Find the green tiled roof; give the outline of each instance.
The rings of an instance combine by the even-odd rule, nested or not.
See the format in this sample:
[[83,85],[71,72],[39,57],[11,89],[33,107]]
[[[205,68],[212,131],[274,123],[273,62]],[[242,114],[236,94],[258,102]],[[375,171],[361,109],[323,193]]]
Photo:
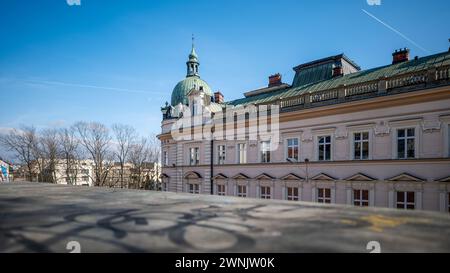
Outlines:
[[297,96],[306,93],[311,93],[333,89],[343,85],[351,85],[374,81],[384,77],[394,77],[398,75],[406,74],[425,70],[429,68],[450,65],[450,51],[411,60],[406,62],[370,69],[349,74],[341,77],[334,78],[311,84],[302,85],[297,87],[292,87],[269,93],[265,93],[246,98],[243,98],[227,102],[226,104],[236,106],[250,104],[263,104],[275,101],[281,98],[287,98]]

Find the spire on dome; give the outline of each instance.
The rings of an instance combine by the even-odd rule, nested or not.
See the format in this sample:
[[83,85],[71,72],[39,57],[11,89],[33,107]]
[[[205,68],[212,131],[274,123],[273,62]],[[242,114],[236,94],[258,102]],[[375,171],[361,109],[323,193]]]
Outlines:
[[194,39],[194,35],[192,35],[192,45],[191,52],[189,55],[189,59],[186,64],[187,64],[187,77],[195,76],[199,76],[198,68],[200,64],[198,61],[198,57],[195,51]]

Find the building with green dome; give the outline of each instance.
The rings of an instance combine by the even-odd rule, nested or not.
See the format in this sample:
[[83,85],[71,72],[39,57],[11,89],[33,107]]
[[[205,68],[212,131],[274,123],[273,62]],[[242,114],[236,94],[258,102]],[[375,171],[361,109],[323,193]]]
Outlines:
[[189,58],[186,63],[187,67],[187,73],[186,78],[179,82],[175,87],[172,92],[171,101],[171,106],[176,106],[179,104],[188,105],[188,93],[193,89],[202,89],[206,96],[213,97],[212,91],[209,85],[205,81],[200,78],[199,71],[199,63],[197,54],[196,54],[194,45],[193,43]]

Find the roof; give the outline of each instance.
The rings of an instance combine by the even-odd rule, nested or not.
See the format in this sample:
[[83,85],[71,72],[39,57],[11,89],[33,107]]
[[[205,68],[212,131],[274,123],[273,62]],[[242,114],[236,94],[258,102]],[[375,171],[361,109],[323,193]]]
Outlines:
[[343,85],[351,85],[374,81],[384,77],[393,77],[399,75],[421,71],[425,70],[432,67],[438,67],[450,65],[450,52],[444,52],[416,59],[401,63],[360,71],[342,76],[318,82],[297,87],[291,87],[272,92],[226,102],[226,104],[236,106],[242,106],[250,104],[265,104],[284,98],[295,97],[307,93],[311,93],[333,89]]
[[179,104],[180,103],[184,104],[188,104],[188,100],[187,96],[188,92],[194,88],[194,87],[198,87],[202,86],[205,93],[206,94],[210,96],[214,96],[213,95],[212,91],[209,85],[199,77],[197,76],[191,76],[184,79],[178,83],[175,87],[172,92],[171,101],[171,105],[174,106]]

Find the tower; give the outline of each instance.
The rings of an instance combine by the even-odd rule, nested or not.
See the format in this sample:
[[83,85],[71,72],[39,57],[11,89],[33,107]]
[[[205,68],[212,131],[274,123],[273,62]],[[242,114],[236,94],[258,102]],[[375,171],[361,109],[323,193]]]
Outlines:
[[189,53],[189,58],[187,62],[186,61],[187,69],[187,77],[198,76],[199,76],[199,73],[198,68],[200,64],[198,61],[198,57],[195,51],[194,40],[194,36],[192,36],[192,47],[190,55]]

